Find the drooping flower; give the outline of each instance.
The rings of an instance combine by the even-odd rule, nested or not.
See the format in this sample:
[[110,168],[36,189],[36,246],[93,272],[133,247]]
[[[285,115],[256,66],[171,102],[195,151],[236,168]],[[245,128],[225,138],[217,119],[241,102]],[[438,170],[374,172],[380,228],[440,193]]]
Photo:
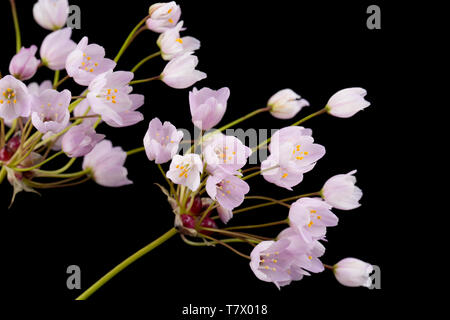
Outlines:
[[127,177],[127,170],[124,165],[127,155],[122,149],[121,147],[113,147],[111,142],[108,140],[103,140],[94,147],[91,152],[85,155],[82,166],[84,170],[90,168],[92,172],[94,180],[100,185],[108,187],[117,187],[133,183]]
[[31,110],[31,97],[29,93],[28,89],[25,84],[11,75],[8,75],[0,79],[0,118],[3,118],[6,122],[11,121],[18,117],[29,117]]
[[40,83],[39,85],[37,82],[33,82],[29,84],[28,85],[28,90],[31,96],[32,95],[34,97],[38,97],[42,92],[48,89],[52,89],[53,86],[51,80],[46,80]]
[[102,116],[102,119],[109,124],[111,124],[115,127],[123,127],[127,125],[134,124],[142,120],[143,118],[142,114],[134,110],[143,105],[144,99],[143,95],[135,94],[130,94],[132,87],[128,85],[134,75],[130,72],[120,71],[114,72],[110,70],[99,75],[90,83],[87,98],[93,112]]
[[364,98],[368,92],[365,89],[356,87],[354,88],[349,88],[341,90],[334,94],[329,100],[326,106],[328,113],[334,116],[342,118],[348,118],[354,115],[359,111],[364,109],[370,106],[370,102],[366,101]]
[[203,164],[201,159],[198,154],[187,154],[183,156],[179,155],[175,155],[172,160],[169,170],[166,174],[167,178],[168,178],[176,184],[180,184],[189,188],[190,190],[195,191],[199,187],[200,183],[200,175],[203,171]]
[[146,20],[146,24],[149,30],[160,33],[164,32],[176,26],[180,18],[181,14],[181,10],[179,5],[177,5],[175,1],[172,1],[168,3],[156,3],[150,6],[149,11],[150,18]]
[[105,58],[105,52],[104,48],[96,44],[88,44],[88,37],[83,37],[74,50],[68,56],[65,64],[66,70],[69,76],[73,77],[74,81],[81,85],[88,86],[95,77],[99,75],[115,68],[116,64],[112,59]]
[[333,269],[335,276],[339,283],[345,286],[354,287],[362,286],[369,287],[372,285],[372,280],[369,275],[373,272],[373,266],[365,262],[355,258],[345,258],[340,261],[335,265]]
[[192,52],[187,52],[172,59],[165,67],[161,75],[161,80],[169,86],[178,89],[182,89],[187,88],[191,86],[202,79],[206,78],[206,73],[199,71],[195,69],[198,63],[198,58],[194,56]]
[[170,60],[177,56],[187,52],[192,52],[200,48],[200,41],[193,37],[187,36],[181,38],[179,33],[183,25],[183,20],[174,27],[166,31],[160,35],[157,41],[157,45],[161,50],[161,55],[164,60]]
[[243,203],[245,195],[250,191],[249,185],[244,181],[235,175],[222,172],[218,172],[214,175],[210,175],[207,179],[206,186],[206,190],[208,194],[213,200],[217,200],[221,207],[228,210],[232,210]]
[[233,174],[247,163],[247,158],[252,154],[252,150],[243,144],[240,140],[233,136],[217,135],[204,147],[203,153],[207,166],[207,171],[215,175],[217,171],[223,171],[229,174]]
[[55,30],[59,29],[65,25],[68,17],[69,11],[69,5],[68,0],[38,0],[33,7],[33,15],[36,22],[42,27],[48,30]]
[[271,108],[270,113],[275,117],[281,119],[290,119],[294,117],[304,106],[309,106],[309,102],[307,100],[303,99],[291,89],[283,89],[272,96],[269,100],[267,105]]
[[41,93],[39,97],[34,99],[31,117],[33,125],[39,132],[44,133],[50,132],[57,133],[64,129],[67,125],[70,117],[70,113],[68,109],[71,99],[71,95],[70,91],[66,89],[61,92],[52,89],[48,89]]
[[72,28],[63,28],[65,29],[58,30],[51,33],[45,37],[40,48],[40,55],[43,64],[52,70],[61,70],[65,68],[66,60],[70,53],[76,48],[76,44],[71,39]]
[[292,204],[289,213],[289,225],[298,232],[306,242],[312,242],[310,241],[321,239],[325,236],[327,227],[336,226],[338,222],[338,218],[330,211],[331,206],[322,200],[314,198],[301,198]]
[[[62,141],[65,136],[68,132],[63,133],[63,134],[56,137],[54,133],[50,131],[49,131],[43,135],[41,140],[44,141],[48,141],[51,145],[51,150],[58,152],[62,150]],[[63,130],[72,125],[72,121],[69,121],[66,126],[61,130]]]
[[233,217],[233,214],[232,210],[226,209],[223,207],[219,205],[219,206],[217,209],[218,214],[221,221],[225,224],[227,224],[229,220]]
[[163,125],[158,118],[155,118],[150,121],[148,129],[143,140],[145,149],[148,159],[158,164],[168,162],[178,152],[179,143],[182,139],[184,134],[181,130],[177,130],[171,123],[166,121]]
[[362,190],[355,185],[356,179],[354,176],[356,169],[346,174],[342,174],[336,175],[327,180],[325,184],[322,189],[322,195],[325,201],[333,207],[343,210],[351,210],[356,208],[360,206],[359,201],[363,195]]
[[195,126],[202,130],[209,130],[219,123],[223,117],[227,107],[227,103],[230,93],[229,88],[225,87],[218,90],[214,90],[205,87],[199,90],[195,88],[189,94],[189,101],[192,120]]
[[292,187],[301,182],[303,178],[303,174],[313,169],[316,163],[325,153],[325,148],[319,144],[315,144],[311,134],[311,130],[296,126],[290,126],[278,130],[272,137],[269,147],[271,154],[268,158],[262,162],[261,167],[264,171],[262,173],[263,177],[268,181],[285,188],[291,190]]
[[9,70],[10,74],[14,76],[20,80],[27,80],[33,77],[37,70],[39,63],[40,65],[40,60],[36,59],[35,55],[37,51],[37,46],[33,45],[28,48],[22,47],[21,49],[12,59],[9,66]]
[[[88,116],[92,116],[99,115],[94,112],[90,106],[88,99],[83,99],[82,101],[77,104],[73,111],[73,115],[76,117]],[[84,118],[83,123],[85,125],[93,126],[98,120],[98,117],[90,117],[88,118]]]
[[91,126],[87,125],[83,122],[82,124],[75,126],[71,128],[67,131],[62,139],[62,150],[70,157],[80,157],[85,155],[92,151],[96,144],[105,138],[105,135],[101,134],[97,134]]

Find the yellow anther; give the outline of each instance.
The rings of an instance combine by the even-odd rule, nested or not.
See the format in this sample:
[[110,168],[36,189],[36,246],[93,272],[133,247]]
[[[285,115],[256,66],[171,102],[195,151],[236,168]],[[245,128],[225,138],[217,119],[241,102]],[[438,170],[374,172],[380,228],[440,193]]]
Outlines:
[[170,8],[167,13],[170,14],[172,12],[172,8]]
[[228,190],[225,192],[228,194],[232,193]]
[[277,251],[273,254],[278,255],[280,253]]
[[111,102],[115,104],[117,102],[115,100],[111,100],[113,101]]
[[179,168],[179,165],[177,165],[176,168]]
[[308,152],[306,151],[302,153],[306,154],[304,155],[308,155]]
[[7,88],[7,92],[12,92],[12,89],[11,88]]
[[3,104],[3,100],[0,100],[0,104]]
[[316,213],[316,210],[310,210],[311,215],[312,213]]
[[18,102],[17,101],[15,98],[13,101],[14,104]]
[[266,260],[262,259],[261,258],[260,263],[264,263],[265,261]]
[[313,221],[310,221],[309,225],[308,223],[308,227],[311,227],[313,225]]
[[286,178],[288,175],[288,173],[284,173],[282,176],[282,178]]
[[91,57],[87,57],[88,62],[90,59],[91,61]]
[[264,269],[269,270],[269,267],[267,266],[264,267],[266,268]]
[[11,95],[11,97],[14,97],[15,95],[14,91]]
[[94,71],[92,67],[89,71],[89,72],[93,72]]
[[316,216],[318,217],[316,218],[320,220],[321,218],[321,216]]
[[83,65],[81,66],[85,66],[85,62],[80,63]]
[[109,95],[111,93],[111,89],[108,89],[107,92]]
[[114,92],[117,93],[118,91],[118,89],[114,89]]
[[311,260],[312,258],[312,256],[308,256],[308,259]]
[[174,22],[173,19],[170,18],[168,19],[169,23],[173,24],[172,23]]
[[110,100],[110,97],[108,96],[107,95],[106,100]]
[[276,271],[276,268],[272,268],[273,271]]
[[112,96],[112,99],[115,99],[116,97],[117,96]]
[[273,259],[272,261],[273,263],[277,263],[279,261],[277,259]]
[[302,157],[297,156],[296,159],[298,160],[302,160],[304,158]]
[[183,40],[181,38],[177,38],[175,41],[179,42],[181,45],[183,42]]
[[9,100],[7,100],[7,102],[9,105],[11,101]]
[[93,63],[95,64],[93,65],[97,67],[98,65],[98,63]]
[[51,103],[47,103],[47,106],[50,107],[51,105]]
[[85,67],[85,71],[88,71],[89,68],[87,67]]

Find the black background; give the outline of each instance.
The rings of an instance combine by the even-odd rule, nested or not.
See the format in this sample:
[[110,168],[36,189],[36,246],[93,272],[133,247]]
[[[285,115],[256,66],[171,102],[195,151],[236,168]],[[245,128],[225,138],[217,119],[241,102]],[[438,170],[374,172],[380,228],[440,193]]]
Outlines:
[[[381,290],[342,287],[328,271],[303,279],[279,290],[272,284],[261,282],[253,275],[246,260],[223,248],[196,248],[185,245],[177,236],[129,267],[92,296],[90,302],[137,299],[150,309],[164,309],[173,317],[180,316],[182,306],[189,304],[268,304],[273,319],[283,312],[299,314],[310,309],[322,310],[332,302],[344,302],[340,308],[347,309],[349,301],[367,306],[386,301],[396,282],[396,267],[391,258],[393,250],[387,240],[398,221],[391,217],[397,184],[392,163],[397,155],[392,146],[399,140],[393,133],[393,88],[401,59],[396,48],[405,35],[396,19],[398,12],[384,2],[367,2],[281,1],[271,2],[249,1],[179,1],[186,30],[183,34],[201,39],[202,47],[196,54],[200,61],[198,69],[207,73],[208,78],[196,84],[197,89],[206,86],[215,89],[227,86],[232,90],[223,124],[266,104],[269,97],[280,89],[291,88],[311,102],[297,117],[319,110],[337,90],[358,85],[367,89],[371,107],[349,119],[341,119],[326,115],[308,121],[305,126],[313,129],[314,140],[326,147],[327,154],[292,192],[276,187],[259,177],[251,180],[251,194],[281,197],[318,190],[329,177],[357,169],[358,184],[363,190],[362,207],[352,211],[334,211],[340,219],[339,226],[329,229],[323,263],[333,264],[344,257],[353,256],[379,266],[381,270]],[[0,188],[0,232],[2,240],[2,286],[11,299],[48,299],[52,301],[70,301],[80,294],[80,290],[68,290],[66,286],[66,267],[73,264],[80,266],[82,273],[82,290],[87,288],[118,263],[169,229],[173,224],[173,215],[164,197],[152,182],[164,182],[156,167],[141,153],[130,157],[126,163],[133,185],[115,189],[101,187],[92,182],[74,188],[42,191],[42,196],[20,193],[11,209],[7,209],[12,191],[6,180]],[[74,30],[72,38],[77,42],[86,34],[91,42],[104,46],[108,57],[113,58],[131,29],[147,14],[150,1],[70,1],[81,8],[81,30]],[[141,108],[146,120],[132,127],[115,129],[101,125],[98,131],[106,133],[109,139],[126,150],[140,146],[150,120],[155,116],[192,131],[188,101],[188,90],[175,90],[160,82],[134,85],[134,92],[145,94],[147,103]],[[36,24],[32,17],[32,1],[17,0],[23,46],[39,45],[48,32]],[[116,70],[128,70],[145,56],[156,51],[157,34],[146,32],[139,36],[122,57]],[[15,48],[14,34],[7,0],[0,3],[2,39],[0,71],[5,75]],[[232,219],[231,225],[252,222],[261,223],[285,217],[288,211],[275,206]],[[267,113],[242,123],[242,128],[278,128],[289,125],[292,121],[275,119]],[[379,4],[382,11],[382,30],[368,30],[366,9],[369,4]],[[166,63],[155,58],[136,73],[135,80],[159,74]],[[54,75],[48,70],[40,70],[33,81],[51,79]],[[79,90],[68,81],[62,87],[73,89],[76,96]],[[268,235],[276,235],[280,229],[264,230]]]

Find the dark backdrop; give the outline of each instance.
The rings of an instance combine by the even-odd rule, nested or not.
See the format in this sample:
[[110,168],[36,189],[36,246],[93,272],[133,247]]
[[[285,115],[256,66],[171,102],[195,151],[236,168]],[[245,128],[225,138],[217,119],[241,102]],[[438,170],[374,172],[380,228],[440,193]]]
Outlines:
[[[282,311],[299,314],[312,308],[320,310],[334,301],[344,302],[340,308],[347,308],[349,302],[373,306],[384,299],[395,281],[394,266],[389,257],[392,249],[386,245],[389,233],[397,224],[391,204],[395,197],[396,180],[391,171],[392,160],[397,156],[391,145],[396,138],[391,136],[393,107],[391,99],[398,60],[394,48],[398,37],[393,8],[378,0],[382,10],[382,30],[367,30],[366,25],[368,1],[337,3],[332,2],[292,1],[262,2],[258,1],[180,1],[187,31],[183,33],[200,39],[203,47],[196,53],[200,60],[198,68],[208,74],[208,78],[197,84],[197,89],[206,86],[217,89],[226,85],[232,90],[223,124],[264,105],[269,97],[280,89],[291,88],[310,101],[311,107],[305,108],[299,116],[308,114],[321,108],[332,94],[343,88],[357,86],[365,87],[372,106],[348,120],[324,115],[309,121],[304,125],[313,129],[314,139],[327,148],[327,154],[291,193],[266,182],[260,177],[251,180],[251,194],[279,197],[318,190],[330,176],[357,169],[358,184],[363,190],[362,207],[352,211],[335,211],[341,220],[338,227],[329,229],[323,262],[333,264],[343,257],[354,256],[381,267],[381,290],[342,287],[328,271],[291,284],[280,291],[272,284],[261,282],[253,275],[246,260],[222,248],[191,248],[176,237],[132,265],[91,297],[91,302],[121,299],[139,299],[149,308],[165,308],[173,315],[179,315],[182,306],[191,303],[204,304],[267,303],[275,320]],[[173,216],[165,199],[153,182],[164,182],[155,167],[143,153],[130,157],[126,163],[133,185],[115,189],[101,187],[92,182],[70,189],[42,191],[42,196],[20,193],[11,209],[7,210],[11,194],[10,185],[0,185],[0,232],[2,239],[2,286],[11,299],[31,298],[69,301],[82,291],[66,289],[67,265],[79,265],[82,271],[82,288],[85,289],[114,266],[173,226]],[[128,33],[147,12],[150,1],[70,1],[81,7],[81,30],[73,30],[73,40],[78,41],[86,34],[91,42],[104,46],[108,57],[113,58]],[[191,128],[187,90],[176,90],[157,82],[135,85],[134,92],[145,94],[144,121],[132,127],[115,129],[99,126],[113,142],[127,150],[140,146],[150,119],[156,116],[179,127]],[[24,46],[39,45],[46,34],[32,19],[32,1],[17,0]],[[120,61],[117,70],[128,70],[143,57],[155,51],[157,34],[145,32],[132,44]],[[1,70],[5,75],[15,46],[8,2],[2,1],[0,27],[2,31]],[[248,213],[249,220],[236,218],[231,223],[255,221],[262,222],[284,217],[288,211],[276,206]],[[243,128],[278,128],[288,125],[292,121],[275,119],[267,113],[242,123]],[[165,62],[155,59],[137,72],[135,79],[154,76],[162,70]],[[36,78],[40,81],[53,76],[49,70],[40,70]],[[280,230],[274,228],[266,231],[274,235]],[[77,88],[68,81],[66,87]]]

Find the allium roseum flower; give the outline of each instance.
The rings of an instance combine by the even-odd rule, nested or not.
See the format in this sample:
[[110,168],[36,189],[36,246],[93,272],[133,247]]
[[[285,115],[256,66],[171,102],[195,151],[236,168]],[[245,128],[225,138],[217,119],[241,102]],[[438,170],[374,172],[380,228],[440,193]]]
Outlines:
[[69,12],[69,4],[67,0],[39,0],[34,4],[33,11],[33,15],[36,22],[42,27],[49,30],[55,30],[59,29],[64,26],[67,20]]
[[292,204],[289,213],[289,223],[294,230],[298,231],[298,232],[306,242],[310,242],[314,240],[322,239],[326,233],[326,227],[336,226],[338,222],[338,218],[330,211],[331,206],[322,200],[313,198],[301,198]]
[[345,258],[337,263],[334,267],[333,271],[338,282],[345,286],[354,287],[362,286],[369,287],[372,285],[372,281],[370,275],[373,271],[373,266],[365,262],[355,258]]
[[302,181],[304,173],[312,170],[316,163],[325,153],[325,148],[319,144],[315,144],[314,140],[311,136],[311,130],[296,126],[290,126],[278,130],[272,137],[269,147],[271,154],[268,158],[262,162],[261,167],[264,172],[262,172],[263,177],[268,181],[290,190],[294,186]]
[[149,30],[160,33],[164,32],[176,26],[180,18],[181,14],[181,10],[179,6],[174,1],[167,3],[156,3],[150,6],[149,11],[150,18],[145,22]]
[[92,171],[94,180],[100,185],[108,187],[117,187],[133,183],[127,177],[127,170],[124,165],[127,155],[122,149],[121,147],[113,147],[111,142],[108,140],[103,140],[96,145],[91,152],[85,155],[82,166],[84,170],[90,168]]
[[182,140],[184,134],[181,130],[177,131],[176,127],[169,122],[165,121],[163,125],[158,118],[155,118],[150,121],[149,126],[143,141],[145,149],[148,159],[158,164],[168,162],[177,153],[180,141]]
[[76,44],[71,39],[72,28],[65,28],[63,29],[59,30],[51,33],[45,37],[40,48],[40,55],[43,64],[52,70],[61,70],[65,68],[66,60],[69,54],[76,48]]
[[165,67],[161,75],[161,80],[169,86],[178,89],[182,89],[187,88],[191,86],[197,82],[207,77],[206,73],[199,71],[195,69],[198,63],[198,58],[192,55],[192,52],[188,52],[176,57],[169,62]]
[[38,97],[43,91],[50,89],[52,89],[53,85],[51,80],[46,80],[39,84],[37,82],[33,82],[29,84],[28,85],[28,90],[30,94],[34,97]]
[[329,100],[327,104],[328,113],[334,116],[342,118],[347,118],[352,116],[359,111],[364,109],[370,106],[370,102],[366,101],[364,98],[368,92],[365,89],[356,87],[354,88],[349,88],[341,90],[334,94]]
[[204,148],[203,153],[207,166],[207,171],[215,175],[217,171],[222,171],[229,174],[233,174],[247,163],[247,158],[252,154],[252,150],[243,144],[240,140],[233,136],[228,136],[220,134],[213,138]]
[[11,121],[18,117],[29,117],[31,110],[31,97],[29,93],[28,89],[25,84],[11,75],[8,75],[0,79],[0,118],[2,118],[7,122]]
[[83,123],[73,127],[68,130],[64,135],[62,139],[62,150],[70,157],[80,157],[85,155],[92,151],[96,144],[105,138],[105,135],[101,134],[97,134],[91,126],[87,125]]
[[120,71],[114,72],[110,70],[97,76],[90,84],[87,99],[94,113],[101,115],[104,121],[116,127],[121,127],[141,121],[143,118],[142,114],[134,110],[143,104],[144,96],[137,94],[130,94],[132,87],[128,85],[134,75],[130,72]]
[[9,70],[10,74],[21,80],[27,80],[33,77],[37,70],[39,63],[40,65],[40,60],[35,58],[35,55],[37,51],[37,46],[33,45],[29,48],[22,47],[21,49],[12,59],[9,66]]
[[183,156],[179,155],[175,155],[172,160],[169,170],[166,174],[167,178],[168,178],[176,184],[180,184],[189,188],[190,190],[195,191],[199,187],[200,183],[200,175],[203,171],[203,164],[201,159],[199,155],[195,154],[187,154]]
[[229,220],[233,217],[233,213],[232,210],[226,209],[219,205],[219,206],[217,209],[218,214],[221,221],[225,224],[227,224]]
[[309,106],[309,102],[307,100],[303,99],[291,89],[285,89],[278,92],[272,96],[269,100],[267,105],[271,108],[270,113],[275,117],[281,119],[290,119],[294,117],[304,106]]
[[225,87],[218,90],[214,90],[205,87],[199,90],[195,88],[189,94],[189,101],[192,120],[195,126],[202,130],[209,130],[219,123],[223,117],[227,107],[227,103],[230,93],[229,88]]
[[161,50],[161,55],[164,60],[170,60],[179,55],[188,52],[192,52],[200,48],[200,41],[193,37],[187,36],[181,38],[179,33],[182,28],[183,20],[174,27],[168,30],[161,34],[157,40],[157,44]]
[[362,190],[355,185],[357,179],[353,176],[356,172],[356,169],[346,174],[341,174],[334,176],[327,180],[325,184],[322,189],[322,195],[325,201],[333,207],[338,209],[345,210],[351,210],[356,208],[360,206],[359,200],[361,199],[362,195]]
[[[88,99],[84,99],[79,103],[78,103],[73,111],[73,115],[76,117],[89,116],[99,115],[94,112],[90,106]],[[89,117],[91,118],[86,118],[82,121],[84,125],[92,126],[97,122],[98,118],[94,117]]]
[[227,174],[222,172],[218,172],[214,175],[210,175],[207,179],[206,186],[206,190],[208,194],[213,200],[217,200],[221,207],[226,208],[224,209],[232,210],[243,203],[245,195],[250,191],[249,185],[244,181],[238,177],[232,174]]
[[33,125],[39,132],[44,133],[50,132],[57,133],[64,129],[67,125],[70,117],[70,113],[68,109],[71,99],[71,95],[70,91],[66,89],[61,92],[52,89],[48,89],[41,93],[38,98],[33,98],[33,105],[31,117]]
[[83,37],[74,50],[68,56],[65,64],[66,70],[69,76],[73,77],[74,81],[81,85],[88,86],[93,79],[100,74],[106,72],[115,68],[116,64],[113,60],[105,58],[105,52],[104,48],[96,44],[88,44],[88,37]]

